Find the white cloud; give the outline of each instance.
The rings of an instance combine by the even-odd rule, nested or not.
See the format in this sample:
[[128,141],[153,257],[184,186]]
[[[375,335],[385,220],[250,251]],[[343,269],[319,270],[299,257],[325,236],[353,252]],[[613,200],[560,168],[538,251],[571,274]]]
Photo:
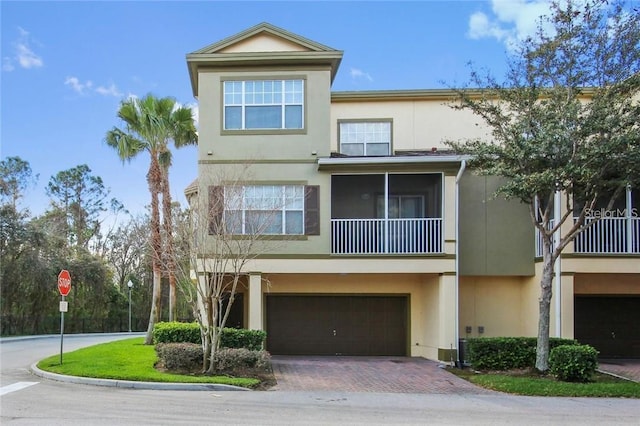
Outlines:
[[352,78],[357,79],[363,79],[361,78],[368,80],[369,82],[373,82],[373,79],[370,74],[356,68],[351,68],[350,70],[350,74]]
[[493,38],[504,43],[510,51],[518,42],[534,34],[538,27],[540,16],[550,13],[550,2],[546,0],[492,0],[492,7],[493,17],[481,12],[476,12],[470,16],[467,36],[472,39]]
[[96,92],[104,96],[109,96],[120,97],[124,94],[117,89],[116,85],[112,83],[109,87],[99,86],[95,89]]
[[3,71],[7,71],[9,72],[14,70],[15,68],[12,63],[11,58],[7,57],[3,57],[2,60],[2,69]]
[[32,40],[29,32],[19,26],[18,29],[19,35],[17,40],[12,43],[14,54],[10,56],[3,57],[3,63],[2,67],[3,71],[12,71],[16,68],[15,64],[25,69],[38,68],[44,66],[44,62],[41,56],[34,52],[31,46]]
[[495,22],[490,22],[489,18],[484,12],[475,12],[469,19],[469,25],[468,36],[473,39],[479,39],[489,37],[493,37],[499,40],[503,40],[507,35],[507,31],[503,29]]
[[94,83],[90,80],[83,82],[78,78],[74,76],[66,77],[64,84],[70,87],[72,90],[81,95],[88,95],[91,93],[95,93],[99,94],[103,96],[109,96],[120,97],[124,94],[118,89],[116,85],[112,83],[108,86],[100,85],[94,87]]
[[199,127],[199,107],[197,103],[193,103],[185,105],[192,109],[194,122],[196,129],[200,128]]
[[86,91],[90,89],[94,84],[89,80],[83,83],[76,77],[67,77],[64,84],[70,86],[73,90],[79,94],[86,94]]
[[44,63],[41,57],[34,53],[26,43],[16,43],[17,59],[20,66],[26,69],[42,67]]

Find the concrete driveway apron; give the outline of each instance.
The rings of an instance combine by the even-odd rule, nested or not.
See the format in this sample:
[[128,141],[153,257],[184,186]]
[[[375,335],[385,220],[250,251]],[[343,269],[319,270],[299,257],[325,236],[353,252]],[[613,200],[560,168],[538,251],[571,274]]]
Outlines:
[[272,363],[277,385],[271,390],[292,391],[335,391],[389,393],[464,394],[485,394],[493,392],[478,387],[446,371],[436,362],[420,358],[396,357],[362,357],[272,356]]

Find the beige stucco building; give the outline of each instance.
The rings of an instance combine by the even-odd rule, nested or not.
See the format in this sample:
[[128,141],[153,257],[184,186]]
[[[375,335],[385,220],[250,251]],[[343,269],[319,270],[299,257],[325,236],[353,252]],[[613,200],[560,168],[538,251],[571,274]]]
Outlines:
[[[231,321],[234,325],[267,330],[267,349],[275,354],[356,355],[403,355],[453,361],[461,338],[484,336],[536,336],[541,267],[535,234],[525,206],[492,197],[498,180],[473,175],[465,166],[465,159],[446,150],[445,141],[489,136],[479,117],[450,108],[454,93],[444,90],[332,92],[330,88],[344,53],[265,23],[259,25],[187,55],[191,85],[199,103],[200,124],[197,185],[189,187],[187,197],[224,197],[228,231],[241,238],[252,232],[256,223],[268,221],[260,253],[245,268],[246,277]],[[606,356],[640,357],[640,235],[638,191],[628,191],[624,216],[605,220],[564,252],[552,310],[552,335],[579,339],[594,345]],[[251,171],[231,190],[215,171],[235,168]]]

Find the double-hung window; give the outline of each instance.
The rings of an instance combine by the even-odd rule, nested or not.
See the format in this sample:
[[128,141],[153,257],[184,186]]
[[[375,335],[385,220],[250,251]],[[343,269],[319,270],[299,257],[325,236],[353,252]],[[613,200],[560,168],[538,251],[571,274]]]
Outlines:
[[391,121],[339,121],[339,135],[340,153],[352,156],[386,156],[390,155],[391,147]]
[[263,80],[223,81],[224,117],[224,130],[303,129],[304,103],[304,81],[300,79],[293,79],[289,80]]
[[237,235],[304,235],[304,185],[247,185],[245,186],[232,186],[224,188],[225,209],[224,214],[224,222],[227,233]]

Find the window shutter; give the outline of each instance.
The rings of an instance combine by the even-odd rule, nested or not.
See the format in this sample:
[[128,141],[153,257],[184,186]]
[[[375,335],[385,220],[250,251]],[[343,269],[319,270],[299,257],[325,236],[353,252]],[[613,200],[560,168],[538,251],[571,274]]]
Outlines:
[[209,186],[208,190],[209,196],[208,205],[209,227],[209,235],[214,235],[219,234],[221,230],[218,230],[218,226],[222,226],[222,217],[224,209],[224,186]]
[[304,187],[305,194],[304,195],[305,223],[305,235],[320,235],[319,198],[319,186],[315,185],[308,185]]

